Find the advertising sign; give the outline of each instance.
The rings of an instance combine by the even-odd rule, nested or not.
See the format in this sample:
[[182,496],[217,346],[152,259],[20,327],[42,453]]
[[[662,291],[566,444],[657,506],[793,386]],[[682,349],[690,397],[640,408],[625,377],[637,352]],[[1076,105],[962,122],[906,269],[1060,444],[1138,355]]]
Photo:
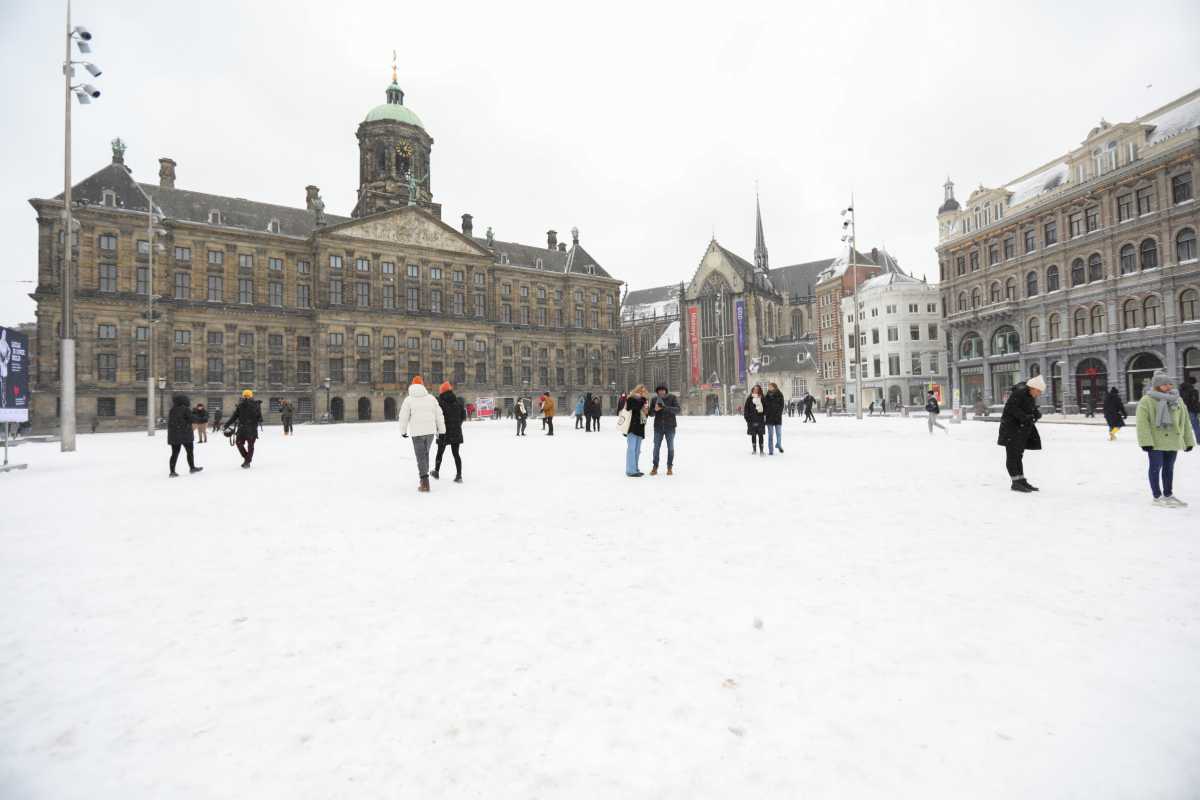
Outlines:
[[746,339],[745,320],[746,310],[744,301],[740,299],[735,302],[736,330],[736,340],[738,375],[738,383],[746,384],[745,337]]
[[940,405],[944,403],[942,385],[935,383],[929,385],[929,390],[933,392],[936,399],[939,404]]
[[492,418],[495,412],[495,398],[491,397],[481,397],[476,399],[475,403],[477,415],[482,418]]
[[692,385],[700,383],[701,375],[700,342],[698,312],[698,307],[688,307],[688,320],[687,324],[689,345],[689,362]]
[[0,422],[27,422],[29,417],[28,337],[12,328],[0,326]]

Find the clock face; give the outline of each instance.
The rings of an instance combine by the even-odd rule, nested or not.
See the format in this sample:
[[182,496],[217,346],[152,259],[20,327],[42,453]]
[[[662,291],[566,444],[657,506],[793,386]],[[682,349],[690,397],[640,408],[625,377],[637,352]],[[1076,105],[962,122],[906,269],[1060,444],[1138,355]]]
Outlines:
[[404,142],[396,145],[395,149],[396,157],[396,170],[398,174],[403,175],[407,173],[411,167],[413,151],[411,144]]

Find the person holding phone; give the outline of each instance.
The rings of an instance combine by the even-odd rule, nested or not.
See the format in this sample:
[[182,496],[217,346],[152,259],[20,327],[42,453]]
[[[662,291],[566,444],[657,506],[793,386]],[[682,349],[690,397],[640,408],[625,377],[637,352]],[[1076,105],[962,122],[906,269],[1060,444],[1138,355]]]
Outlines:
[[656,387],[655,394],[651,401],[650,414],[654,419],[653,429],[654,433],[653,455],[651,476],[657,475],[660,462],[660,452],[663,441],[667,443],[667,460],[666,475],[673,476],[674,441],[677,424],[677,416],[680,412],[679,402],[676,396],[670,394],[666,386],[661,384]]

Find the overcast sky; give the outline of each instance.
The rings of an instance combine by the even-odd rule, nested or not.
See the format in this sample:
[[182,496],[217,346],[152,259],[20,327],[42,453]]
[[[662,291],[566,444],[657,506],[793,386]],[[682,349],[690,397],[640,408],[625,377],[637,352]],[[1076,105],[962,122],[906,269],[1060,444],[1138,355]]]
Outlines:
[[[935,275],[936,213],[947,173],[958,183],[960,199],[978,184],[1003,184],[1077,145],[1102,115],[1113,122],[1133,118],[1200,86],[1200,2],[1127,2],[851,3],[687,3],[383,2],[75,0],[75,21],[91,28],[102,99],[74,113],[74,173],[79,180],[108,163],[111,138],[122,136],[135,178],[154,182],[160,155],[177,159],[178,187],[302,207],[306,183],[319,184],[330,212],[349,214],[357,185],[356,125],[384,96],[393,48],[399,51],[400,86],[434,138],[432,188],[450,225],[470,211],[480,233],[490,224],[501,239],[541,243],[547,229],[581,228],[581,241],[605,268],[635,289],[689,279],[711,236],[749,259],[754,247],[754,192],[758,181],[772,266],[830,257],[838,246],[839,212],[854,191],[862,249],[885,244],[911,273]],[[33,319],[28,281],[36,278],[36,223],[28,198],[62,191],[62,2],[0,0],[0,153],[0,238],[8,247],[0,272],[0,325]]]

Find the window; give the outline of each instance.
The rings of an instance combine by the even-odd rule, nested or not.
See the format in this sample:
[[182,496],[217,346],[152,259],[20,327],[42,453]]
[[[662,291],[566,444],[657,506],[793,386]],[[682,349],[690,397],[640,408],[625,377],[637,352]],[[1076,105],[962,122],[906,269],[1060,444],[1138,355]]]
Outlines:
[[1057,221],[1050,221],[1044,224],[1044,243],[1047,247],[1057,243]]
[[421,344],[419,338],[415,337],[407,337],[407,348],[411,350],[415,350],[420,348]]
[[281,307],[283,304],[283,284],[278,281],[271,281],[268,285],[268,301],[270,306]]
[[341,278],[331,278],[329,286],[329,301],[331,305],[341,305],[343,302],[343,284]]
[[1036,248],[1035,233],[1033,229],[1028,229],[1023,234],[1025,254],[1034,252]]
[[246,278],[238,278],[238,302],[242,304],[249,304],[253,303],[253,280]]
[[99,268],[98,287],[100,292],[117,292],[117,268],[115,264],[100,264]]
[[299,308],[311,308],[310,286],[307,284],[300,284],[296,286],[296,303]]
[[971,290],[970,304],[972,309],[977,308],[981,305],[981,290],[977,287]]
[[136,326],[134,332],[134,342],[144,342],[148,341],[148,336],[149,328],[146,326]]
[[97,381],[115,382],[116,378],[117,360],[117,355],[114,353],[99,353],[97,356]]
[[311,349],[311,338],[308,336],[297,336],[296,343],[297,350],[302,353],[308,353]]
[[174,360],[174,382],[187,383],[191,381],[190,358],[184,357],[176,357]]
[[1012,236],[1004,239],[1003,243],[1004,259],[1009,260],[1015,257],[1015,242]]
[[431,280],[441,280],[443,276],[442,273],[442,269],[438,267],[430,267],[430,276]]
[[209,211],[208,220],[209,224],[220,225],[222,220],[220,211],[214,209]]
[[268,361],[268,384],[283,384],[283,361],[276,359]]
[[1074,312],[1074,336],[1082,336],[1087,334],[1088,315],[1086,309],[1080,308]]
[[485,276],[483,272],[477,272],[473,274],[473,282],[475,286],[479,287],[483,287],[485,284]]
[[1136,191],[1137,214],[1140,216],[1148,214],[1152,211],[1152,191],[1151,187],[1144,187]]
[[212,266],[222,266],[224,263],[224,258],[225,254],[223,251],[209,250],[207,253],[207,263]]
[[[956,258],[956,274],[960,276],[965,274],[965,258],[961,256]],[[828,298],[822,298],[823,300]]]
[[1196,236],[1194,230],[1190,228],[1184,228],[1177,235],[1175,240],[1176,244],[1176,256],[1177,262],[1183,262],[1193,260],[1197,258],[1196,242]]
[[1122,275],[1133,273],[1136,269],[1136,251],[1132,244],[1126,244],[1120,250],[1119,256],[1120,264],[1120,271]]
[[283,268],[283,260],[280,258],[270,257],[268,260],[268,269],[271,271],[282,272]]
[[356,335],[356,346],[361,349],[368,349],[370,346],[370,334],[361,333]]
[[935,352],[929,353],[930,369],[930,374],[937,374],[939,367],[939,355]]
[[1019,336],[1017,332],[1013,327],[1006,325],[997,329],[993,335],[991,350],[992,356],[998,356],[1014,354],[1019,352]]
[[462,292],[454,292],[451,297],[451,313],[458,316],[464,315],[465,311],[465,300]]
[[411,279],[419,279],[420,275],[420,267],[416,264],[408,264],[406,270],[407,277]]
[[211,330],[207,332],[207,343],[209,347],[216,347],[223,346],[223,341],[224,339],[222,331],[213,331]]
[[1060,338],[1060,318],[1058,314],[1051,314],[1048,320],[1048,340],[1056,340]]
[[97,397],[97,417],[116,417],[116,399],[111,397]]
[[178,300],[186,300],[190,299],[191,289],[190,273],[186,272],[176,272],[174,286],[174,298]]
[[920,375],[922,372],[921,357],[919,353],[915,353],[911,355],[911,375]]
[[136,353],[134,357],[134,369],[136,381],[146,381],[148,377],[148,355],[145,353]]
[[1026,289],[1027,297],[1035,297],[1038,293],[1038,276],[1036,271],[1030,271],[1026,276]]
[[358,281],[355,286],[356,292],[356,307],[363,308],[369,307],[370,289],[369,283],[365,281]]
[[1122,195],[1118,196],[1117,201],[1118,221],[1122,222],[1127,221],[1133,217],[1133,196],[1130,192]]
[[408,311],[415,312],[420,310],[419,291],[417,287],[406,287],[406,307]]
[[512,310],[511,305],[505,304],[501,306],[501,322],[508,323],[512,323]]
[[396,360],[388,359],[382,362],[382,382],[386,384],[392,384],[396,383]]
[[382,286],[382,305],[384,309],[391,310],[395,309],[395,286],[390,284]]
[[1158,264],[1156,241],[1148,238],[1142,241],[1140,248],[1141,258],[1141,267],[1143,270],[1157,268]]
[[927,325],[928,340],[932,341],[936,341],[938,338],[938,326],[935,322]]
[[523,299],[528,299],[530,295],[530,290],[528,285],[521,285],[520,288],[520,297]]
[[1193,199],[1192,176],[1190,172],[1185,172],[1172,177],[1172,192],[1173,202],[1177,204]]
[[238,264],[240,269],[252,269],[254,265],[254,256],[251,254],[238,254]]
[[359,358],[356,362],[356,379],[359,384],[367,384],[371,383],[371,362],[369,358]]
[[254,344],[255,334],[252,332],[239,332],[239,346],[245,348],[253,348]]
[[899,334],[897,326],[889,326],[887,329],[887,341],[892,342],[899,341]]
[[1040,320],[1036,317],[1032,317],[1028,322],[1028,341],[1031,343],[1036,343],[1040,341]]
[[394,350],[396,346],[396,337],[393,335],[383,335],[382,340],[382,346],[384,350],[389,351]]
[[360,257],[356,259],[355,264],[356,271],[362,273],[370,273],[370,262],[368,258]]
[[301,275],[306,275],[310,274],[311,267],[310,266],[310,262],[306,260],[299,260],[297,263],[297,273]]
[[910,340],[915,341],[919,341],[920,337],[920,326],[915,324],[910,326]]
[[1069,234],[1070,238],[1075,238],[1083,234],[1083,218],[1081,212],[1073,212],[1068,216],[1069,228]]
[[1135,299],[1129,299],[1123,304],[1122,311],[1122,321],[1124,329],[1131,329],[1139,327],[1140,319],[1140,304]]
[[331,383],[339,384],[344,382],[344,358],[331,358],[329,361],[329,378]]
[[999,302],[1001,297],[1001,290],[999,282],[993,282],[989,288],[989,302],[994,304]]
[[880,335],[878,329],[871,329],[871,336],[872,344],[878,344],[880,341]]
[[1143,316],[1145,327],[1154,326],[1159,324],[1159,313],[1160,303],[1159,298],[1155,295],[1150,295],[1143,301]]
[[395,274],[395,262],[383,261],[381,264],[381,274],[390,276]]
[[98,237],[98,246],[101,251],[112,252],[117,249],[117,236],[110,234],[103,234]]
[[330,332],[328,335],[328,345],[331,347],[340,347],[344,346],[344,334],[340,332]]
[[176,329],[174,332],[174,345],[191,345],[191,331],[186,329]]
[[1088,282],[1102,280],[1104,276],[1104,272],[1101,257],[1099,253],[1093,253],[1088,260]]
[[433,313],[442,313],[442,289],[432,289],[430,292],[430,311]]
[[443,339],[434,337],[430,339],[430,348],[432,352],[443,352]]
[[972,251],[969,255],[970,271],[977,271],[979,268],[979,255],[978,251]]
[[1104,330],[1104,322],[1105,310],[1103,305],[1094,305],[1091,310],[1091,332],[1094,334],[1102,333]]
[[408,361],[408,373],[410,377],[421,373],[421,363],[419,359],[411,358]]
[[1046,292],[1052,292],[1058,290],[1060,287],[1059,276],[1059,270],[1056,265],[1052,265],[1047,269],[1046,280]]
[[149,273],[148,267],[139,266],[136,270],[135,275],[135,292],[140,295],[145,295],[148,293]]
[[209,357],[207,360],[207,367],[206,382],[218,384],[223,383],[223,359],[219,357]]
[[974,332],[970,332],[965,334],[960,343],[960,357],[963,359],[969,359],[982,357],[983,353],[983,341],[979,334]]
[[1082,259],[1075,259],[1071,265],[1071,286],[1079,286],[1085,282],[1085,267]]
[[296,366],[296,383],[303,385],[311,384],[312,380],[311,373],[311,362],[307,360],[299,360]]
[[181,263],[190,263],[192,259],[191,247],[177,246],[174,249],[174,261]]
[[223,298],[223,277],[216,275],[209,275],[207,278],[207,301],[215,303],[222,302]]
[[339,255],[329,255],[329,268],[334,271],[340,271],[343,267],[343,258]]
[[1085,232],[1090,233],[1099,229],[1099,209],[1096,205],[1085,210]]
[[137,242],[137,254],[140,256],[148,256],[150,252],[149,240],[139,240]]
[[1194,289],[1188,289],[1180,294],[1180,319],[1185,322],[1200,319],[1197,315],[1198,301],[1200,294]]

